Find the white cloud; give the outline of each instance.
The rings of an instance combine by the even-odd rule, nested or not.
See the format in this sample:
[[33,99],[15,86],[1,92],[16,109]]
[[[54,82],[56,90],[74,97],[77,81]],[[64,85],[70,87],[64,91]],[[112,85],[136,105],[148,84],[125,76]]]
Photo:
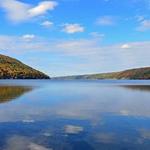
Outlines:
[[[126,68],[133,68],[138,67],[149,66],[150,64],[149,58],[150,54],[150,41],[140,42],[129,42],[126,44],[119,44],[121,43],[110,45],[104,45],[97,39],[92,37],[85,39],[62,39],[56,40],[46,39],[38,36],[29,42],[27,40],[23,40],[22,37],[1,35],[0,38],[0,47],[1,53],[12,56],[18,56],[27,54],[31,56],[35,54],[38,59],[40,58],[41,64],[49,64],[57,72],[56,68],[67,68],[60,71],[64,72],[59,74],[79,74],[79,73],[83,74],[93,72],[103,72],[123,70]],[[49,59],[47,57],[48,55],[50,56],[54,55],[53,62]],[[45,55],[44,58],[40,57],[40,54]],[[38,64],[37,63],[33,64],[29,64],[33,66]],[[70,59],[75,61],[68,62]],[[45,61],[45,57],[48,59]],[[48,61],[45,63],[43,62]],[[41,66],[44,67],[46,66]]]
[[3,1],[0,1],[0,7],[2,7],[5,11],[7,15],[8,19],[14,22],[20,22],[32,19],[34,17],[40,16],[45,14],[46,13],[50,10],[52,10],[57,6],[57,2],[53,1],[44,1],[40,2],[37,6],[33,6],[26,3],[21,2],[17,0],[7,0]]
[[124,44],[122,45],[121,46],[122,49],[128,49],[132,47],[128,44]]
[[33,17],[45,14],[48,10],[52,10],[57,6],[57,2],[53,1],[45,1],[41,2],[38,4],[39,5],[28,10],[29,14],[29,16]]
[[137,30],[142,32],[145,31],[150,30],[150,20],[142,20],[140,23],[139,27],[137,27]]
[[36,36],[33,34],[26,34],[22,36],[23,39],[27,41],[31,41],[31,40],[35,39]]
[[96,22],[97,25],[106,26],[111,26],[115,24],[115,20],[114,17],[110,16],[105,16],[98,18]]
[[26,149],[31,150],[52,150],[52,148],[46,148],[45,146],[41,145],[31,142],[32,140],[28,137],[27,137],[16,135],[13,136],[7,139],[7,142],[4,149],[2,150],[11,150],[9,149],[14,150],[28,150]]
[[33,143],[30,143],[28,147],[29,147],[30,150],[53,150],[51,148],[47,148],[43,146]]
[[49,22],[48,20],[43,22],[42,21],[41,26],[48,28],[52,27],[54,23],[50,21]]
[[4,9],[7,14],[7,17],[11,20],[16,22],[23,21],[29,18],[28,14],[27,13],[28,9],[30,9],[30,5],[24,3],[16,0],[6,0],[2,1],[2,0],[0,2],[0,6]]
[[124,116],[127,116],[131,113],[127,110],[122,110],[121,109],[120,114]]
[[84,30],[84,27],[79,24],[65,24],[63,30],[65,32],[69,34],[73,34],[79,32],[84,32],[85,28]]
[[70,134],[78,134],[84,130],[84,128],[80,126],[70,125],[66,125],[65,128],[65,133]]

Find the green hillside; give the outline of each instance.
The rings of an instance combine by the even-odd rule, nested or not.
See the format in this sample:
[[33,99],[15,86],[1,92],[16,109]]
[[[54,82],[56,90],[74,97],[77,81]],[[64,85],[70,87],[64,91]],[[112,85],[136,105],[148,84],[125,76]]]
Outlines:
[[127,70],[119,72],[106,73],[96,74],[86,75],[72,76],[60,77],[54,79],[127,79],[140,80],[144,79],[146,80],[150,79],[150,67],[146,67],[144,68],[140,68]]
[[15,59],[7,56],[1,55],[0,56],[0,79],[49,79],[49,76],[48,76],[41,72],[30,67]]

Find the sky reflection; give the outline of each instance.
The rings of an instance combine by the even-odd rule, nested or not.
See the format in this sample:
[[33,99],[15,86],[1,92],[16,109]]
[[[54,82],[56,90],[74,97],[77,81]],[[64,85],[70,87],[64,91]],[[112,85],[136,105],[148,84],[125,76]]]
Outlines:
[[[94,82],[55,82],[53,81],[45,84],[43,81],[40,87],[40,81],[37,82],[38,87],[33,90],[24,86],[6,86],[0,87],[1,93],[7,93],[3,95],[11,95],[11,92],[15,94],[10,98],[11,102],[3,103],[0,104],[0,134],[4,138],[0,140],[3,150],[13,149],[18,150],[64,150],[76,150],[81,149],[92,150],[101,148],[102,150],[108,149],[112,150],[132,149],[148,150],[150,146],[150,113],[149,109],[150,103],[149,99],[150,95],[149,89],[150,85],[128,85],[127,83],[124,85],[114,84],[102,84]],[[16,143],[20,143],[17,146]]]

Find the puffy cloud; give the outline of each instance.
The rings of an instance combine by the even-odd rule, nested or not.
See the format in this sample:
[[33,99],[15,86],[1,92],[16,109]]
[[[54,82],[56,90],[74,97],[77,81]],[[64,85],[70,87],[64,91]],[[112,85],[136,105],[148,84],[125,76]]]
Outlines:
[[42,22],[41,25],[42,26],[46,27],[47,28],[52,27],[54,23],[50,21],[47,20],[47,21]]
[[0,6],[4,9],[7,14],[7,17],[11,20],[17,22],[23,21],[29,18],[27,11],[30,9],[30,5],[24,3],[16,0],[6,0],[4,1],[0,1]]
[[122,49],[128,49],[132,47],[128,44],[124,44],[122,45],[121,46]]
[[65,128],[65,133],[70,134],[78,134],[84,130],[84,128],[80,126],[70,125],[66,125]]
[[57,2],[53,1],[44,1],[40,3],[39,2],[38,6],[32,8],[28,10],[29,14],[29,16],[33,17],[36,16],[42,15],[46,13],[48,10],[52,10],[57,6]]
[[98,18],[96,22],[97,25],[106,26],[111,26],[115,24],[115,20],[114,17],[110,16],[105,16]]
[[121,110],[120,113],[120,115],[127,116],[131,113],[127,110]]
[[73,34],[79,32],[84,32],[85,28],[84,30],[84,27],[79,24],[65,24],[63,30],[65,32],[69,34]]
[[33,34],[26,34],[22,36],[23,39],[27,41],[31,41],[31,40],[35,39],[36,36]]
[[0,1],[0,7],[2,7],[5,11],[7,15],[8,19],[9,19],[14,22],[20,22],[28,20],[33,18],[34,17],[42,15],[44,15],[47,11],[52,10],[57,6],[57,2],[53,1],[44,1],[40,2],[37,6],[33,6],[26,3],[21,2],[17,0],[6,0],[4,1]]

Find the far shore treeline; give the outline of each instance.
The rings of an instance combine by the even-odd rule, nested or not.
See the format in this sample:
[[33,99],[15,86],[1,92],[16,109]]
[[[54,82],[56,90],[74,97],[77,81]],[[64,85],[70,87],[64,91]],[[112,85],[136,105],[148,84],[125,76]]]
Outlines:
[[59,77],[53,78],[56,79],[67,79],[71,80],[76,79],[92,79],[90,80],[99,79],[122,79],[137,80],[149,80],[150,78],[150,67],[146,67],[144,68],[140,68],[127,70],[118,72],[106,73],[95,74],[83,75],[69,76]]

